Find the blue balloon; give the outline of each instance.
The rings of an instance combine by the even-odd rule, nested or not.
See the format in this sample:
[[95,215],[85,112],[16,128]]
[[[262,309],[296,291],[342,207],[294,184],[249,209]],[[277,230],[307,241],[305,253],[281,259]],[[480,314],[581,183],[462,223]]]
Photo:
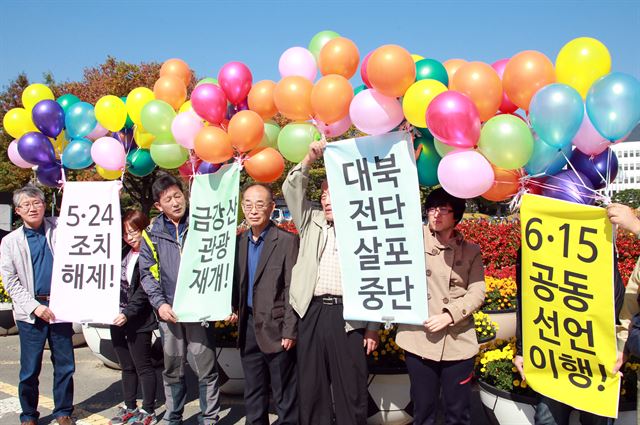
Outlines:
[[531,176],[539,177],[553,175],[559,172],[567,163],[567,158],[570,158],[573,145],[569,144],[560,149],[552,146],[551,146],[535,135],[534,148],[532,156],[524,167],[526,172]]
[[54,147],[48,138],[40,132],[28,132],[19,139],[17,144],[18,152],[23,159],[28,162],[35,165],[49,165],[55,162],[56,158]]
[[634,77],[624,73],[616,72],[607,75],[596,81],[590,88],[586,98],[586,105],[587,113],[593,125],[601,135],[610,141],[615,141],[624,137],[640,122],[640,81]]
[[94,111],[94,106],[85,102],[79,102],[70,106],[65,115],[65,123],[68,136],[74,139],[77,138],[81,138],[91,133],[95,127],[97,122]]
[[575,89],[565,84],[555,83],[541,88],[532,98],[529,110],[529,116],[532,127],[539,136],[543,140],[549,145],[560,149],[570,144],[580,127],[584,113],[584,108],[581,96]]
[[62,164],[67,168],[77,170],[86,168],[92,165],[93,161],[91,155],[91,149],[92,145],[91,141],[83,138],[73,139],[64,150],[62,156]]
[[65,113],[61,105],[53,100],[46,99],[37,103],[32,110],[32,118],[35,125],[42,133],[49,137],[56,138],[64,128],[65,120]]

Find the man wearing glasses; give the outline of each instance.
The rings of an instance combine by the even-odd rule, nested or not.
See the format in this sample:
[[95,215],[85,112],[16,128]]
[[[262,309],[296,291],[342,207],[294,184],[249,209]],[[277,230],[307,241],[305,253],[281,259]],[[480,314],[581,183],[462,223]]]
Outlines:
[[53,393],[54,397],[53,415],[59,425],[70,425],[74,423],[70,416],[73,410],[73,376],[75,369],[73,346],[72,341],[73,331],[71,323],[55,323],[55,314],[48,308],[53,264],[53,249],[55,242],[56,218],[44,218],[45,208],[44,193],[32,185],[14,191],[13,198],[16,213],[23,219],[23,225],[5,237],[1,245],[1,267],[3,282],[13,301],[14,316],[19,330],[20,348],[19,398],[22,410],[20,417],[22,425],[37,425],[39,414],[37,409],[39,393],[38,383],[45,343],[48,339],[54,371]]

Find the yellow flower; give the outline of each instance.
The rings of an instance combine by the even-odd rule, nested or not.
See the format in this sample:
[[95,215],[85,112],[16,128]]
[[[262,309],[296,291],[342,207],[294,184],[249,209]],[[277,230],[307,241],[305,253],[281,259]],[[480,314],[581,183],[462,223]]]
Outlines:
[[520,386],[520,381],[518,379],[514,379],[516,380],[513,380],[513,385],[516,387]]

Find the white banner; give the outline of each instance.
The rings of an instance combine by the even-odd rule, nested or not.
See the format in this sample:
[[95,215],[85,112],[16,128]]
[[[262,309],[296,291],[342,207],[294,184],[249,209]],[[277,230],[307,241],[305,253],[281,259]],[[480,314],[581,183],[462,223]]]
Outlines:
[[69,182],[65,183],[60,217],[58,221],[52,278],[50,307],[59,322],[98,323],[111,324],[119,312],[121,269],[122,230],[119,193],[121,186],[119,180],[105,182]]

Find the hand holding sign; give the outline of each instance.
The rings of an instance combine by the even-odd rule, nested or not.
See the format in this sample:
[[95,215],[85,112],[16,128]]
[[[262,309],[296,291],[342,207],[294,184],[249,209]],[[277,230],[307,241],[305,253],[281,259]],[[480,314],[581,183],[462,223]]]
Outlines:
[[46,322],[50,323],[51,322],[55,322],[56,319],[54,314],[48,307],[44,305],[40,305],[35,309],[33,313],[38,317]]
[[161,319],[162,320],[166,322],[173,323],[177,323],[178,318],[172,309],[172,308],[169,304],[165,303],[160,306],[158,310],[158,313]]

